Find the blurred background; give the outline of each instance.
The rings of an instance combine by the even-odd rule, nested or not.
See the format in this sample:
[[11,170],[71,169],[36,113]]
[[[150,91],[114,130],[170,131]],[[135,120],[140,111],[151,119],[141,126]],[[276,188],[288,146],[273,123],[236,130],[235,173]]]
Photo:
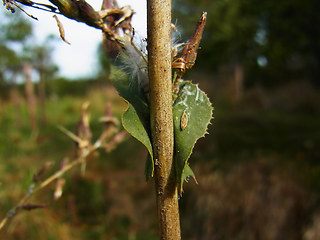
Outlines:
[[[214,117],[207,136],[199,141],[190,160],[190,165],[196,174],[198,186],[192,180],[184,186],[184,193],[180,201],[181,221],[183,240],[320,240],[320,13],[320,2],[316,0],[259,1],[255,0],[173,0],[173,19],[179,31],[177,42],[184,42],[191,36],[202,11],[208,11],[208,19],[196,64],[184,77],[196,83],[207,93],[215,108]],[[12,16],[3,7],[1,11],[0,35],[0,219],[25,195],[34,174],[47,162],[53,162],[52,171],[58,168],[63,157],[74,158],[76,149],[75,144],[55,126],[61,125],[75,133],[80,118],[82,102],[89,101],[90,124],[93,140],[101,134],[102,125],[98,118],[104,115],[106,104],[111,103],[113,114],[119,118],[126,105],[112,86],[110,79],[119,77],[121,70],[119,63],[106,57],[100,44],[94,51],[95,61],[94,71],[82,77],[78,75],[69,76],[61,74],[61,63],[55,62],[53,56],[59,41],[58,33],[35,45],[34,21],[18,11]],[[153,181],[145,182],[144,171],[146,152],[141,144],[128,136],[111,154],[101,150],[89,159],[85,175],[81,176],[79,168],[75,168],[63,176],[66,181],[62,196],[58,201],[53,201],[54,184],[36,194],[29,202],[49,204],[48,208],[19,213],[4,231],[0,231],[0,239],[48,239],[52,240],[87,239],[152,239],[157,239],[157,224]],[[76,57],[68,64],[75,65],[77,61]],[[78,39],[81,45],[86,36]],[[72,36],[72,28],[67,33]]]

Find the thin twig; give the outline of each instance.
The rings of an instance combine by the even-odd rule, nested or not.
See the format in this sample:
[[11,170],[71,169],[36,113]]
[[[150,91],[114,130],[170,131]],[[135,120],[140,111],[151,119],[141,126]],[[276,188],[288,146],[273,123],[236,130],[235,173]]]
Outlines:
[[[34,2],[30,2],[33,4],[26,4],[22,2],[18,1],[16,2],[20,2],[19,3],[26,6],[29,7],[37,9],[44,11],[53,13],[63,15],[62,13],[56,11],[57,9],[57,8],[51,5],[38,3]],[[29,17],[29,14],[23,9],[14,1],[10,1],[8,2],[12,3],[22,11],[28,15]],[[40,6],[43,6],[48,8],[50,9],[48,9],[41,7]],[[33,18],[37,20],[38,20],[37,18],[30,16]],[[39,6],[36,5],[41,5]]]
[[65,166],[65,167],[56,172],[41,183],[39,186],[35,187],[35,183],[31,184],[26,194],[19,202],[15,207],[8,211],[8,212],[5,217],[0,223],[0,230],[5,226],[7,222],[11,219],[21,210],[23,205],[37,192],[44,188],[51,183],[57,179],[66,172],[68,171],[75,166],[81,163],[85,159],[92,153],[97,150],[100,146],[98,144],[94,144],[88,151],[83,151],[83,154],[79,157]]
[[37,18],[32,15],[28,13],[22,8],[14,1],[12,3],[23,12],[28,16],[36,20],[38,20],[38,18]]

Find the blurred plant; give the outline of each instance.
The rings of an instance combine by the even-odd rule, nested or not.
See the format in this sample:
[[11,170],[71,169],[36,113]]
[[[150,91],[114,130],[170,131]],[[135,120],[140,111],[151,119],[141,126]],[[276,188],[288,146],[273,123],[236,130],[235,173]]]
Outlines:
[[109,104],[106,114],[102,119],[104,124],[100,137],[93,143],[91,140],[90,134],[89,119],[86,111],[89,104],[87,102],[82,105],[80,124],[78,128],[79,136],[62,127],[58,128],[77,143],[77,157],[69,162],[67,158],[63,158],[58,169],[51,175],[44,178],[49,168],[53,166],[52,162],[47,162],[42,166],[38,172],[34,174],[32,182],[28,188],[27,192],[17,205],[7,212],[6,216],[0,221],[0,230],[20,212],[23,210],[32,210],[47,207],[48,203],[38,203],[34,204],[28,202],[30,198],[38,192],[46,187],[50,184],[55,182],[55,189],[53,197],[54,200],[58,200],[62,196],[63,188],[65,181],[62,177],[64,173],[68,172],[71,169],[78,165],[84,165],[89,157],[100,148],[108,149],[108,152],[124,140],[126,135],[124,131],[118,131],[118,122],[111,114],[111,110]]
[[186,239],[220,240],[225,239],[254,239],[273,240],[290,239],[294,240],[303,239],[319,239],[311,236],[319,233],[318,226],[313,226],[310,222],[310,212],[316,218],[319,216],[315,210],[318,201],[315,192],[310,192],[305,183],[298,181],[293,177],[293,173],[291,169],[287,167],[276,165],[274,159],[257,157],[259,159],[250,160],[244,163],[238,164],[234,163],[224,169],[212,171],[212,162],[203,162],[197,166],[197,168],[206,169],[199,178],[202,185],[196,188],[192,186],[196,194],[189,195],[184,198],[184,202],[186,210],[185,215],[185,229],[186,227],[185,235]]
[[205,0],[175,0],[173,7],[176,18],[184,20],[178,23],[183,27],[185,34],[190,34],[193,30],[191,26],[197,17],[197,10],[206,9],[210,15],[210,20],[207,24],[207,30],[203,40],[203,49],[199,58],[199,67],[212,71],[216,71],[228,64],[238,64],[244,68],[245,86],[254,85],[258,82],[265,86],[273,86],[293,79],[297,80],[301,78],[311,80],[314,84],[319,86],[318,75],[319,77],[320,52],[319,42],[320,30],[309,23],[320,23],[320,16],[314,9],[320,9],[320,2],[312,0],[306,1],[280,1],[275,0],[267,1],[243,0],[235,1],[217,0],[213,1]]

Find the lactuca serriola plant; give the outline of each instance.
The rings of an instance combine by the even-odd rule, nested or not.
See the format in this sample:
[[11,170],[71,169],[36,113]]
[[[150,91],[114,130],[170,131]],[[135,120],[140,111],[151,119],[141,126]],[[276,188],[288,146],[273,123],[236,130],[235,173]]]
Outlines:
[[[148,84],[149,82],[147,68],[148,60],[148,55],[145,41],[138,40],[135,36],[134,30],[131,25],[131,20],[134,13],[130,6],[118,7],[115,1],[104,0],[100,11],[96,11],[90,4],[83,0],[48,0],[53,5],[47,4],[37,3],[30,0],[2,0],[7,9],[14,12],[19,3],[63,15],[71,19],[81,22],[98,29],[102,30],[105,44],[110,55],[117,55],[119,51],[123,62],[126,65],[131,75],[124,78],[114,79],[113,82],[119,93],[129,104],[128,108],[122,116],[122,122],[125,129],[134,137],[144,144],[149,153],[146,162],[146,168],[145,173],[147,179],[153,176],[154,171],[154,167],[157,162],[153,157],[153,153],[149,117]],[[180,195],[183,189],[183,182],[191,176],[195,179],[194,174],[189,165],[188,161],[195,145],[196,141],[207,133],[207,127],[212,117],[212,106],[206,94],[195,84],[190,81],[183,80],[182,77],[186,70],[192,68],[195,63],[200,42],[206,21],[206,13],[204,12],[198,22],[193,36],[184,44],[181,52],[179,53],[174,45],[172,49],[172,69],[173,73],[172,86],[172,97],[174,132],[174,163],[177,181],[180,187]],[[61,37],[64,38],[64,31],[62,26],[56,18],[60,32]]]

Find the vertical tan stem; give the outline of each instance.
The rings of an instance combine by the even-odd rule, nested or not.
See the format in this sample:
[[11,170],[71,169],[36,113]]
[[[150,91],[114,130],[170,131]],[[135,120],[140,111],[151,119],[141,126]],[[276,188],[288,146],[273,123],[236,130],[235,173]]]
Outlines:
[[180,234],[180,225],[178,201],[177,188],[173,164],[173,130],[172,107],[172,83],[171,60],[171,0],[147,0],[148,16],[148,67],[150,83],[150,98],[151,126],[155,165],[155,182],[160,233],[161,239],[166,240],[177,240],[181,239]]
[[36,131],[37,129],[36,107],[36,97],[34,92],[34,88],[32,80],[32,65],[28,63],[25,63],[23,67],[23,70],[25,78],[25,90],[28,108],[29,114],[30,124],[33,131]]
[[41,123],[44,125],[46,125],[47,121],[46,110],[46,92],[45,81],[45,77],[44,68],[40,66],[39,71],[40,80],[39,78],[38,88],[39,100],[41,119]]

